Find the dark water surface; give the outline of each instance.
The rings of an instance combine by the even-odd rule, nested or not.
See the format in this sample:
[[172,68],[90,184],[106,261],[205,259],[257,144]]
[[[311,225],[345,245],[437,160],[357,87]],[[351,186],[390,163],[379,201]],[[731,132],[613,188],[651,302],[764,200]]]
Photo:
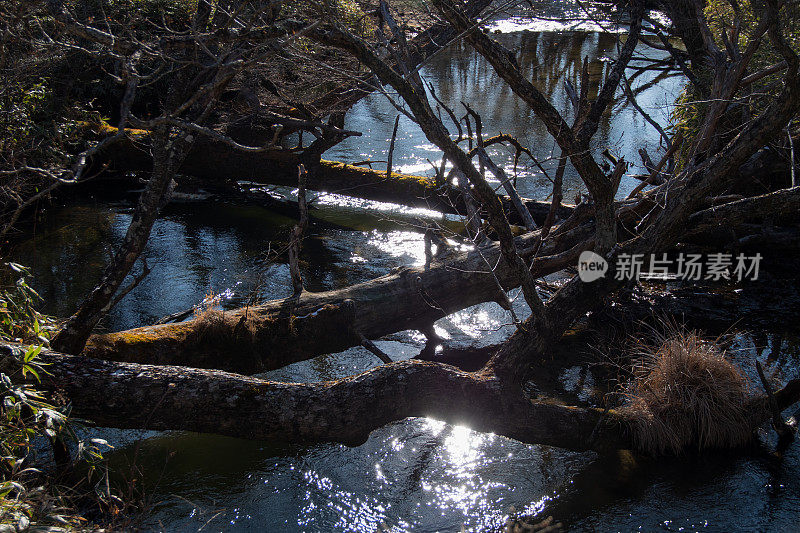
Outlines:
[[[133,458],[149,480],[159,480],[153,492],[157,502],[148,528],[171,531],[451,531],[502,527],[510,512],[554,516],[574,530],[667,531],[795,531],[800,517],[800,451],[794,445],[782,459],[769,454],[769,440],[749,454],[656,461],[636,459],[628,455],[606,457],[529,445],[420,417],[376,429],[365,444],[354,448],[331,444],[305,447],[178,432],[161,433],[108,430],[104,433],[117,448],[110,457],[123,473]],[[145,254],[154,271],[112,311],[102,326],[112,331],[151,323],[158,317],[190,307],[211,294],[228,308],[259,298],[278,298],[291,293],[287,265],[266,261],[267,250],[281,248],[294,221],[260,208],[218,204],[172,205],[156,224]],[[15,260],[32,267],[48,313],[67,316],[98,279],[113,244],[120,242],[131,216],[130,205],[101,203],[53,209],[32,238],[17,247]],[[423,262],[423,236],[390,220],[399,213],[385,206],[368,216],[329,195],[320,209],[336,226],[314,226],[303,253],[304,276],[311,290],[331,289],[379,276],[398,266]],[[485,62],[457,44],[428,63],[422,72],[446,102],[470,101],[483,116],[487,133],[512,132],[544,160],[555,153],[541,123],[497,79]],[[585,32],[547,33],[525,32],[500,36],[507,44],[522,47],[520,62],[562,109],[566,108],[563,79],[574,81],[582,57],[588,56],[596,80],[605,71],[603,58],[615,55],[617,35]],[[350,161],[384,158],[396,111],[379,95],[362,100],[348,115],[348,128],[365,131],[365,136],[339,145],[325,157]],[[659,137],[630,107],[619,104],[601,125],[597,142],[638,163],[637,149],[645,146],[655,153]],[[442,335],[470,342],[497,341],[510,333],[510,316],[495,304],[483,304],[455,314],[436,324]],[[268,373],[267,378],[284,381],[312,381],[342,377],[374,367],[376,358],[364,349],[356,348]],[[732,350],[748,369],[756,357],[789,378],[797,367],[797,343],[780,337],[741,332]],[[409,172],[425,172],[440,157],[412,124],[402,120],[394,167]],[[652,84],[638,99],[659,121],[666,122],[670,104],[683,85],[680,79],[657,72],[638,75],[633,86]],[[377,342],[394,360],[413,357],[423,345],[418,332],[403,332]],[[544,199],[549,191],[547,179],[524,160],[519,172],[522,195]],[[580,366],[564,370],[564,388],[569,392]],[[571,172],[564,188],[573,193],[581,189]],[[783,354],[776,362],[769,358],[778,347]],[[623,193],[636,185],[627,178]],[[657,53],[645,47],[640,55]],[[515,302],[521,315],[525,304]]]

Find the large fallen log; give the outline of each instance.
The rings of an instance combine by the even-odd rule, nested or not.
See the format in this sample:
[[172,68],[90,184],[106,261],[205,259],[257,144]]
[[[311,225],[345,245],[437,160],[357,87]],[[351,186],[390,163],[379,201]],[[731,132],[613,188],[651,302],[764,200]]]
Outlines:
[[[448,184],[438,185],[433,178],[392,172],[391,178],[387,178],[386,172],[322,159],[318,164],[309,165],[308,189],[383,202],[387,202],[450,213],[466,213],[461,194],[456,188]],[[289,150],[267,150],[260,152],[239,151],[219,140],[203,137],[196,140],[192,149],[180,169],[180,173],[218,184],[232,180],[295,187],[297,183],[297,168],[301,161],[297,154]],[[122,172],[151,170],[152,165],[147,132],[140,132],[131,138],[118,142],[99,157],[96,166],[109,165],[109,169]],[[550,202],[523,199],[536,222],[542,224],[550,208]],[[564,205],[557,214],[561,219],[571,214],[572,206]],[[504,198],[506,212],[510,215],[516,214],[508,199]],[[519,218],[512,216],[512,223]]]
[[[632,433],[629,412],[572,407],[528,399],[520,389],[507,387],[490,374],[464,372],[445,364],[411,360],[378,367],[358,375],[330,382],[306,383],[282,383],[217,371],[111,362],[45,351],[39,355],[39,361],[47,365],[47,372],[42,374],[42,388],[58,391],[70,400],[73,415],[106,427],[160,430],[182,430],[219,434],[250,439],[273,439],[302,443],[332,441],[356,446],[366,441],[371,431],[389,423],[417,416],[427,416],[455,424],[463,424],[477,431],[491,432],[527,443],[549,445],[578,451],[591,450],[602,452],[617,449],[635,449],[637,445]],[[0,343],[0,369],[18,376],[19,347]],[[783,409],[800,399],[800,380],[794,380],[773,396]],[[771,416],[764,397],[753,397],[748,404],[754,427]]]
[[[421,267],[402,268],[398,272],[342,289],[318,293],[303,292],[299,297],[272,301],[256,306],[223,312],[208,312],[186,322],[148,326],[120,332],[91,336],[83,354],[97,359],[168,365],[178,365],[225,370],[248,374],[258,373],[323,354],[336,352],[362,344],[362,338],[373,339],[408,329],[427,330],[434,321],[456,311],[486,301],[502,301],[499,285],[507,290],[517,285],[516,276],[501,257],[499,246],[492,245],[476,251],[456,254],[427,268]],[[576,264],[579,252],[591,247],[592,228],[589,224],[545,241],[532,265],[533,275],[542,276]],[[538,241],[538,232],[532,232],[519,238],[519,247],[529,255]]]
[[[233,371],[246,374],[258,373],[327,353],[333,353],[362,344],[362,338],[373,339],[408,329],[427,330],[435,320],[472,305],[488,301],[503,302],[497,284],[508,290],[517,285],[517,278],[502,258],[498,246],[494,245],[477,251],[450,255],[428,267],[403,268],[392,274],[341,289],[318,293],[305,292],[298,298],[276,300],[252,307],[217,313],[207,313],[186,322],[148,326],[91,337],[84,352],[86,356],[111,360],[155,364],[180,365]],[[533,264],[534,275],[541,276],[577,264],[577,254],[588,247],[593,228],[590,221],[545,242]],[[748,203],[754,210],[754,217],[787,212],[783,208],[797,199],[797,189],[791,189],[754,199]],[[693,227],[713,228],[719,210],[728,211],[729,207],[722,206],[702,212],[693,221]],[[519,237],[519,247],[524,250],[538,241],[538,231]],[[636,209],[626,207],[621,217],[633,217]],[[745,216],[742,205],[736,203],[740,218]]]
[[[100,426],[160,430],[182,430],[221,434],[250,439],[275,439],[298,442],[333,441],[354,445],[363,444],[371,431],[391,422],[414,416],[429,416],[454,423],[468,424],[473,429],[497,433],[525,442],[545,444],[578,450],[592,449],[590,435],[602,418],[602,410],[573,408],[528,401],[517,392],[508,391],[492,378],[464,372],[448,365],[419,361],[405,361],[375,368],[362,374],[334,381],[303,384],[275,382],[218,371],[112,362],[42,351],[38,359],[47,365],[48,373],[43,379],[43,388],[59,390],[70,400],[74,416],[90,420]],[[612,412],[607,435],[604,431],[597,444],[604,449],[630,447]],[[9,347],[0,346],[8,354]]]
[[[424,208],[452,214],[465,214],[467,210],[459,190],[449,184],[436,184],[435,178],[395,173],[388,179],[385,172],[334,161],[321,160],[318,164],[310,166],[308,189],[370,200],[399,204],[411,207]],[[297,166],[300,162],[299,155],[289,150],[267,150],[260,152],[240,151],[219,140],[202,137],[196,141],[179,172],[217,185],[232,180],[295,187],[297,183]],[[130,171],[150,171],[152,164],[147,131],[132,129],[129,138],[116,143],[101,155],[93,165],[99,170],[109,164],[108,169],[122,173]],[[779,181],[788,176],[788,167],[768,149],[762,149],[739,169],[738,183],[751,183],[755,180]],[[538,225],[542,225],[550,209],[550,202],[523,199]],[[511,223],[521,223],[507,196],[501,198]],[[574,206],[566,204],[560,207],[556,218],[565,218],[574,211]],[[100,134],[114,134],[116,129],[101,128]]]
[[774,223],[781,222],[796,222],[800,216],[800,187],[793,187],[739,200],[708,208],[692,215],[689,220],[687,233],[685,237],[691,241],[695,238],[712,235],[719,229],[730,231],[737,226],[749,221],[766,219]]

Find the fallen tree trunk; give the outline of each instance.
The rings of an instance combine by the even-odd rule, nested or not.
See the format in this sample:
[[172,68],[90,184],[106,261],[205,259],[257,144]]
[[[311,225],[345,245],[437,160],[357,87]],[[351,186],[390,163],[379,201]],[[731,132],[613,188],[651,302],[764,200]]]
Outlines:
[[[407,329],[425,330],[436,320],[454,312],[485,301],[502,301],[499,283],[505,291],[517,285],[515,272],[501,257],[499,246],[493,245],[470,253],[460,253],[426,269],[422,267],[403,268],[399,272],[341,289],[319,293],[304,292],[299,296],[226,312],[212,311],[186,322],[149,326],[91,337],[83,353],[88,357],[119,361],[212,368],[251,374],[282,367],[291,363],[360,345],[362,336],[371,339]],[[591,224],[545,241],[531,267],[535,276],[542,276],[576,264],[579,252],[591,247]],[[539,232],[533,232],[519,238],[519,247],[531,255],[538,240]]]
[[[94,358],[141,363],[179,365],[225,370],[248,374],[258,373],[327,353],[333,353],[362,344],[361,338],[374,339],[406,329],[426,330],[434,321],[458,310],[487,301],[497,301],[504,305],[497,283],[507,290],[518,284],[517,277],[502,258],[497,244],[474,252],[456,254],[433,264],[429,269],[422,267],[402,268],[399,272],[341,289],[319,293],[304,292],[300,297],[272,301],[256,306],[229,311],[208,313],[182,323],[147,326],[120,332],[92,336],[83,354]],[[542,276],[576,264],[579,252],[588,248],[593,226],[590,221],[546,240],[533,264],[533,274]],[[797,196],[797,190],[793,189],[756,199],[749,203],[755,216],[764,216],[763,205],[782,206]],[[529,254],[538,239],[539,231],[524,235],[518,241],[519,247]],[[697,226],[708,227],[718,211],[707,210],[694,220]],[[638,209],[626,204],[620,208],[620,219],[635,220]],[[738,217],[746,216],[740,205]],[[724,204],[714,209],[729,210]],[[692,232],[695,238],[704,235]]]
[[[319,163],[309,165],[308,189],[383,202],[395,203],[413,207],[431,209],[447,213],[467,213],[459,190],[451,185],[436,185],[434,178],[394,173],[388,179],[385,172],[322,159]],[[199,138],[181,166],[179,173],[216,183],[232,180],[296,187],[297,166],[302,162],[298,155],[289,150],[266,150],[262,152],[248,152],[236,150],[224,142],[208,138]],[[95,165],[109,164],[112,171],[143,171],[153,168],[147,133],[143,132],[130,139],[119,142],[100,157]],[[542,225],[550,208],[550,202],[522,199],[537,223]],[[502,202],[513,223],[521,222],[507,197]],[[572,207],[564,204],[556,215],[563,219],[571,213]]]
[[[276,439],[294,442],[334,441],[352,445],[363,444],[371,431],[392,422],[415,416],[428,416],[458,424],[467,424],[475,430],[498,433],[524,442],[544,444],[577,450],[594,449],[589,435],[603,419],[602,410],[572,408],[546,403],[530,402],[519,393],[507,390],[495,379],[461,371],[452,366],[421,361],[404,361],[378,367],[364,373],[335,381],[303,384],[276,382],[217,371],[111,362],[42,351],[38,359],[49,368],[42,384],[45,388],[58,390],[71,400],[74,416],[91,420],[99,426],[159,430],[181,430],[220,434],[249,439]],[[626,448],[631,446],[615,413],[605,416],[607,430],[599,432],[596,449]]]
[[688,222],[689,228],[685,237],[690,241],[699,237],[712,235],[718,229],[723,228],[729,231],[738,225],[756,219],[767,219],[773,222],[796,222],[800,216],[800,187],[793,187],[753,197],[747,198],[708,208],[692,215]]
[[[158,430],[180,430],[219,434],[249,439],[275,439],[292,442],[339,442],[353,446],[365,442],[371,431],[392,422],[424,415],[455,424],[464,424],[474,430],[499,434],[525,443],[549,445],[578,451],[593,450],[637,449],[629,412],[572,407],[530,400],[517,388],[507,387],[489,374],[463,372],[448,365],[413,360],[377,367],[359,375],[328,382],[307,383],[282,383],[217,371],[111,362],[44,351],[38,361],[47,365],[48,372],[42,374],[42,387],[62,393],[71,401],[72,414],[105,427]],[[800,380],[794,380],[774,395],[779,407],[785,409],[800,398]],[[755,397],[748,404],[755,427],[770,417],[766,397]],[[18,368],[19,346],[0,345],[0,366],[5,370]]]
[[[377,201],[436,210],[444,213],[463,214],[468,213],[461,192],[449,184],[437,185],[434,178],[394,173],[388,179],[385,172],[334,161],[322,160],[310,167],[308,189]],[[300,157],[289,150],[267,150],[260,152],[240,151],[221,141],[205,137],[196,139],[193,147],[180,169],[180,173],[215,183],[236,180],[292,187],[296,186],[297,165],[301,163]],[[108,164],[110,170],[122,171],[146,171],[152,168],[147,131],[130,129],[130,138],[120,141],[96,158],[92,168],[100,172]],[[769,149],[762,149],[741,167],[735,181],[739,189],[758,181],[783,182],[788,175],[788,166]],[[543,225],[549,211],[550,202],[523,199],[537,224]],[[500,197],[510,221],[518,225],[522,222],[507,197]],[[571,204],[560,205],[556,216],[560,219],[567,218],[575,208]],[[101,129],[98,133],[115,134],[117,129]]]
[[[309,167],[308,189],[438,211],[453,214],[467,214],[460,190],[449,184],[437,185],[434,178],[392,172],[388,179],[385,172],[334,161],[323,160]],[[219,140],[203,137],[197,139],[180,169],[180,173],[213,183],[221,183],[232,180],[295,187],[297,168],[301,161],[298,155],[289,150],[266,150],[262,152],[250,152],[240,151]],[[147,131],[132,130],[131,138],[118,142],[97,158],[94,167],[98,170],[108,163],[110,171],[146,171],[152,168]],[[788,176],[788,167],[767,149],[760,151],[748,162],[740,167],[736,181],[740,183],[775,175]],[[543,225],[550,208],[550,202],[527,199],[522,199],[538,225]],[[500,197],[510,222],[518,224],[522,222],[508,197]],[[556,214],[557,219],[564,219],[574,211],[574,205],[562,204]]]

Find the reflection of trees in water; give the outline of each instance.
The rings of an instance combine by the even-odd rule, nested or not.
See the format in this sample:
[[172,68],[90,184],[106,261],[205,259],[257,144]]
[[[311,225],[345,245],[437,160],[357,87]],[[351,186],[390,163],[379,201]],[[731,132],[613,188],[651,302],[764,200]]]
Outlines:
[[[555,97],[556,106],[565,99],[563,84],[567,79],[577,87],[584,57],[588,58],[591,87],[590,96],[595,94],[605,69],[605,62],[600,59],[615,56],[617,35],[582,32],[555,33],[551,32],[525,32],[518,34],[503,34],[495,37],[508,47],[520,51],[516,58],[524,71],[535,79],[539,88],[549,97]],[[444,101],[454,104],[471,97],[479,101],[492,103],[494,107],[503,108],[505,101],[513,95],[507,85],[501,81],[486,60],[461,43],[457,43],[439,55],[427,68],[435,74],[437,90]]]
[[41,310],[46,313],[63,316],[74,310],[80,298],[94,287],[94,280],[99,278],[103,270],[116,216],[112,210],[76,206],[69,209],[53,210],[40,222],[32,238],[19,244],[14,251],[14,260],[31,267],[35,288],[44,299]]
[[[595,98],[601,81],[607,72],[609,62],[617,53],[618,35],[587,32],[525,32],[517,34],[503,34],[495,37],[510,49],[520,50],[517,59],[523,71],[535,81],[537,86],[553,102],[557,109],[572,117],[572,107],[568,102],[564,85],[567,80],[576,88],[580,87],[583,59],[587,58],[587,69],[589,76],[589,98]],[[521,111],[525,117],[534,118],[526,106],[516,98],[506,84],[502,82],[485,59],[461,43],[456,43],[437,57],[428,68],[428,78],[433,81],[439,96],[450,105],[458,105],[460,101],[475,100],[484,104],[485,118],[503,119],[502,113],[510,108]],[[628,77],[635,86],[634,93],[641,93],[678,74],[675,70],[665,69],[654,72],[645,65],[631,65],[632,72]],[[663,55],[646,49],[642,55],[642,59],[663,60]],[[618,101],[623,104],[626,99],[619,95]],[[644,79],[639,85],[635,84],[639,77]],[[610,114],[603,119],[607,122],[610,118]]]
[[[543,160],[558,155],[558,151],[553,152],[554,145],[544,125],[524,102],[515,96],[507,84],[500,79],[487,61],[460,41],[438,55],[426,68],[427,78],[432,81],[440,98],[450,106],[460,110],[460,102],[466,101],[482,115],[487,135],[500,131],[512,134],[530,147],[536,157]],[[566,92],[565,82],[569,81],[574,87],[579,88],[584,58],[586,58],[589,83],[588,94],[591,99],[596,96],[609,64],[608,59],[616,56],[619,35],[587,32],[524,32],[493,36],[510,49],[519,51],[516,57],[522,69],[534,82],[569,122],[575,116]],[[608,144],[612,113],[608,112],[602,117],[596,142],[603,147]],[[580,179],[569,164],[564,182],[565,190],[569,195],[582,188]],[[521,193],[535,197],[539,186],[549,189],[549,184],[521,183]],[[553,172],[557,163],[551,160],[546,166]]]
[[[461,116],[464,112],[461,102],[468,102],[482,116],[485,134],[509,133],[530,148],[552,176],[556,167],[559,153],[544,125],[521,99],[515,96],[507,84],[500,79],[484,58],[462,42],[456,42],[426,62],[421,73],[435,88],[437,96]],[[579,91],[583,60],[587,59],[590,98],[595,98],[600,84],[618,51],[620,35],[581,31],[567,32],[523,32],[491,36],[510,49],[518,50],[516,57],[524,72],[543,92],[569,123],[575,118],[565,89],[567,79]],[[325,156],[331,159],[355,161],[370,158],[384,160],[396,111],[381,95],[372,95],[348,115],[348,128],[367,131],[371,139],[361,138],[348,139]],[[642,170],[637,149],[657,144],[661,136],[628,107],[621,90],[615,104],[601,117],[598,132],[592,142],[592,149],[599,151],[608,148],[634,165],[629,172],[636,173]],[[640,103],[662,124],[667,116],[653,105],[668,104],[669,95],[677,95],[679,82],[676,71],[632,69],[627,72],[635,94],[641,95]],[[394,156],[398,166],[410,165],[406,172],[431,174],[425,158],[437,162],[441,153],[424,148],[428,143],[417,126],[402,118]],[[524,155],[520,161],[519,191],[523,196],[544,199],[551,191],[550,183]],[[565,200],[572,202],[577,192],[585,190],[573,167],[568,163],[564,178]],[[635,55],[644,59],[631,62],[632,67],[651,66],[650,60],[663,60],[667,53],[640,45]],[[488,150],[499,156],[509,171],[513,163],[513,154],[503,155],[507,148],[497,145]],[[633,188],[632,179],[623,178],[622,194]],[[449,120],[445,119],[446,126],[455,131]]]

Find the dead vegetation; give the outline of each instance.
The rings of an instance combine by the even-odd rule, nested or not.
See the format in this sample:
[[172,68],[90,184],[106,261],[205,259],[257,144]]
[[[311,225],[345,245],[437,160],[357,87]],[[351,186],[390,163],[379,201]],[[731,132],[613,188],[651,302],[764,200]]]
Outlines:
[[191,334],[198,346],[210,346],[243,352],[254,352],[258,344],[258,324],[245,314],[235,314],[212,308],[208,308],[200,313],[197,318],[196,325]]
[[652,455],[679,454],[691,449],[734,448],[744,445],[751,439],[753,427],[746,406],[751,394],[750,382],[738,367],[728,359],[718,343],[705,340],[695,331],[685,331],[671,325],[655,344],[641,346],[638,354],[640,358],[634,368],[633,377],[623,394],[627,401],[622,409],[632,420],[634,438],[640,450]]

